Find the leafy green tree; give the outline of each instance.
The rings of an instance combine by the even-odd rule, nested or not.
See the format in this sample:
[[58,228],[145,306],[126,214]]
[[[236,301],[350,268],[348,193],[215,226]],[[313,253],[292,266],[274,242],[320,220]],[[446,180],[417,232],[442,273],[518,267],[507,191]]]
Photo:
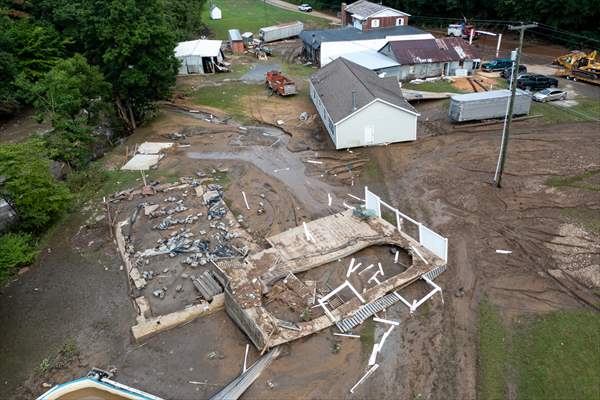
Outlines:
[[45,24],[37,24],[29,19],[18,19],[20,20],[5,22],[3,25],[7,30],[6,34],[9,48],[11,52],[16,60],[16,65],[20,74],[29,81],[35,82],[54,66],[64,55],[65,42],[58,32],[52,26]]
[[7,200],[13,207],[19,216],[19,228],[32,232],[39,232],[46,227],[68,208],[71,195],[64,183],[56,181],[49,169],[51,161],[45,155],[45,148],[43,142],[37,139],[33,139],[23,143],[13,144],[5,144],[0,147],[0,174],[5,180],[0,187],[0,196]]
[[169,23],[175,34],[177,41],[191,40],[198,38],[199,33],[205,28],[202,22],[202,12],[206,0],[172,0],[165,3],[167,16]]
[[80,169],[86,165],[92,158],[92,147],[96,140],[92,133],[92,129],[86,125],[86,121],[82,118],[78,118],[70,120],[61,120],[53,124],[54,129],[42,138],[46,147],[46,150],[50,159],[64,162],[72,169]]
[[17,98],[16,94],[15,81],[18,71],[15,58],[10,51],[12,47],[8,28],[12,23],[7,17],[0,17],[0,117],[4,115],[10,115],[14,110],[17,104]]
[[86,124],[96,119],[97,115],[101,110],[105,100],[110,97],[111,86],[105,80],[98,67],[89,65],[83,55],[77,54],[72,57],[59,62],[41,79],[35,85],[33,89],[35,96],[34,105],[37,109],[49,113],[54,125],[59,124],[66,119],[73,121],[79,117]]
[[85,55],[89,63],[100,67],[106,79],[112,86],[112,96],[118,116],[129,130],[135,129],[137,125],[153,107],[154,102],[170,96],[170,87],[174,85],[178,64],[173,51],[176,45],[175,35],[166,13],[166,2],[162,0],[91,0],[85,1],[45,0],[42,6],[47,10],[52,9],[50,16],[58,29],[63,29],[75,41],[77,50]]

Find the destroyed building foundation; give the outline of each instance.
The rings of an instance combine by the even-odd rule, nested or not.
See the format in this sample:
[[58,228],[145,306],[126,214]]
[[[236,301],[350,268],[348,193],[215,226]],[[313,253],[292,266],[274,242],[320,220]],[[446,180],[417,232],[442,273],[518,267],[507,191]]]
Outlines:
[[[318,219],[268,238],[270,248],[251,255],[240,261],[225,261],[216,263],[216,267],[228,278],[225,290],[225,307],[228,314],[247,335],[256,347],[262,350],[301,338],[336,324],[341,331],[345,333],[344,321],[361,316],[365,317],[400,300],[412,310],[441,289],[430,281],[446,269],[447,240],[413,220],[393,209],[399,219],[396,227],[381,217],[380,205],[390,207],[366,189],[367,209],[371,211],[371,216],[362,215],[354,210],[349,210]],[[379,245],[389,245],[406,250],[412,257],[412,263],[405,271],[389,278],[377,277],[377,272],[368,282],[372,285],[359,294],[347,280],[337,290],[351,289],[355,297],[329,310],[321,300],[329,296],[323,296],[318,305],[323,307],[325,314],[306,322],[291,322],[280,319],[267,310],[263,302],[264,295],[269,293],[277,282],[288,277],[346,257],[368,247]],[[396,291],[422,278],[436,287],[421,301],[408,302]],[[406,218],[417,225],[420,240],[416,240],[400,228]]]

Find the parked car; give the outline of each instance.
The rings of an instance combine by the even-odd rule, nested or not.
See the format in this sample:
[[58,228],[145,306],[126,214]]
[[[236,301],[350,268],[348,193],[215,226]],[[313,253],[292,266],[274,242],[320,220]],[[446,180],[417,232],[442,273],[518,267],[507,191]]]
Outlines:
[[[512,66],[509,66],[509,67],[502,70],[500,74],[503,78],[508,79],[510,79],[512,70]],[[517,75],[518,77],[522,75],[523,74],[527,73],[527,67],[524,65],[519,65],[518,69],[518,73]]]
[[499,71],[501,71],[512,66],[512,60],[510,59],[495,59],[487,63],[482,64],[482,70],[486,72]]
[[305,3],[298,6],[298,10],[304,12],[312,12],[312,7],[308,4]]
[[527,75],[517,79],[517,87],[524,90],[532,91],[536,91],[544,89],[551,87],[558,87],[558,80],[554,78],[541,75]]
[[556,89],[546,88],[534,94],[532,98],[536,101],[541,102],[545,102],[559,100],[567,100],[567,92],[560,89]]

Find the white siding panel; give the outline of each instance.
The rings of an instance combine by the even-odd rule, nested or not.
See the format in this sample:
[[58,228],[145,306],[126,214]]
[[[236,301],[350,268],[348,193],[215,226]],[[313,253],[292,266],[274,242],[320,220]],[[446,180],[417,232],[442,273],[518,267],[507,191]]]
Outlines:
[[319,96],[312,83],[309,80],[309,92],[311,99],[321,118],[322,122],[329,134],[334,144],[336,143],[336,127],[333,123]]
[[376,101],[337,125],[336,130],[336,148],[339,149],[354,147],[365,146],[365,131],[374,131],[374,144],[392,143],[397,142],[412,141],[416,140],[417,122],[417,116],[408,112],[399,109],[380,101]]
[[406,15],[402,13],[392,9],[386,9],[371,15],[369,16],[372,17],[386,17],[401,16]]

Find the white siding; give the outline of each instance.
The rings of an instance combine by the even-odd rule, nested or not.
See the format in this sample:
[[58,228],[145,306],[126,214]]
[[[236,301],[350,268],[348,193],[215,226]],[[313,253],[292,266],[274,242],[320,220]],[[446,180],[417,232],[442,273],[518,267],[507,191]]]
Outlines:
[[330,136],[335,145],[336,139],[336,128],[326,109],[312,83],[309,80],[309,93],[312,101],[320,116],[322,121]]
[[395,10],[391,9],[386,9],[371,15],[369,16],[372,17],[386,17],[399,16],[403,16],[404,14]]
[[[410,141],[416,140],[417,122],[417,116],[413,114],[380,101],[376,101],[360,110],[349,118],[343,121],[336,126],[336,149],[340,149],[363,146],[370,144],[377,144]],[[373,143],[366,142],[373,133]]]

